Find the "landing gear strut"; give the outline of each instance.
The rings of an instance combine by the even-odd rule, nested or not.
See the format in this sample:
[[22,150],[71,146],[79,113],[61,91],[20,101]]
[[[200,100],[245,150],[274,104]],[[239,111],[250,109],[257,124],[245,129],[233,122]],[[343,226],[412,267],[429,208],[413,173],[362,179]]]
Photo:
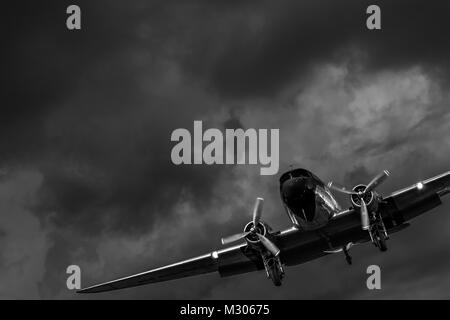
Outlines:
[[352,258],[349,253],[349,251],[345,245],[343,248],[344,255],[345,253],[345,258],[348,264],[351,265],[352,265]]

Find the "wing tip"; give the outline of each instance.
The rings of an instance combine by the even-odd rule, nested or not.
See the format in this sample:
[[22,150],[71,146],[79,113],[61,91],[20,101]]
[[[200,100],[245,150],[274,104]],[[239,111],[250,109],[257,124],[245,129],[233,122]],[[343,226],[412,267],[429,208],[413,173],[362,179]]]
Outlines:
[[81,294],[94,293],[99,292],[101,291],[97,291],[96,292],[95,287],[87,287],[89,288],[85,288],[77,290],[76,293]]
[[77,294],[81,294],[90,293],[85,290],[87,289],[79,289],[81,290],[77,290],[76,292]]
[[98,293],[108,291],[115,290],[116,288],[109,286],[108,283],[103,283],[105,284],[100,284],[84,288],[77,290],[76,293],[83,294],[94,293]]

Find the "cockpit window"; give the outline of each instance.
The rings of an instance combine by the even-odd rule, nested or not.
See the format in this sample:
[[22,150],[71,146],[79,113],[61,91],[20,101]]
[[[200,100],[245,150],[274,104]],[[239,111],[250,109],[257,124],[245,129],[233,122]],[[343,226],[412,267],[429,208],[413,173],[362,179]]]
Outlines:
[[284,173],[280,178],[280,185],[281,185],[286,181],[293,178],[300,177],[312,177],[312,174],[308,170],[299,168],[300,169],[295,169]]

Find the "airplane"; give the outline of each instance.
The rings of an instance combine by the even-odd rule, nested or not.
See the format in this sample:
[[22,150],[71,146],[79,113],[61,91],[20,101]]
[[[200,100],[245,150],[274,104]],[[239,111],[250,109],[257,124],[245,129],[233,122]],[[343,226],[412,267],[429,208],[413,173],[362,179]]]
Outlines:
[[[384,198],[375,189],[389,177],[389,172],[385,170],[372,179],[368,184],[359,184],[350,189],[333,182],[326,184],[310,171],[300,168],[286,171],[279,179],[282,202],[292,224],[288,229],[274,232],[269,225],[262,220],[263,198],[257,198],[253,211],[252,220],[245,225],[243,232],[222,238],[222,244],[226,245],[240,241],[238,244],[186,260],[126,277],[82,289],[76,292],[83,293],[95,293],[132,287],[197,275],[215,272],[224,277],[260,270],[264,270],[275,286],[280,286],[285,276],[285,267],[301,264],[327,255],[342,252],[348,264],[353,264],[349,251],[352,245],[371,242],[381,251],[387,251],[386,241],[390,235],[404,229],[410,225],[409,221],[418,216],[433,209],[441,204],[441,197],[450,193],[450,171],[416,183],[406,188],[394,192]],[[348,195],[352,205],[349,209],[342,209],[330,190]]]

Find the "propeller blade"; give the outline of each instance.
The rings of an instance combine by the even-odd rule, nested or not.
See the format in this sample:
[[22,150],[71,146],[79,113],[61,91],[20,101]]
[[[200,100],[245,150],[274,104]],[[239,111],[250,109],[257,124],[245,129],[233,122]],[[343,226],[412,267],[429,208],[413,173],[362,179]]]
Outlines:
[[366,187],[364,191],[364,193],[370,192],[371,191],[386,180],[390,173],[386,170],[384,170],[384,171],[376,176]]
[[369,220],[369,215],[368,211],[367,206],[363,198],[359,198],[361,199],[361,208],[360,212],[361,216],[361,225],[363,230],[368,230],[370,225]]
[[258,233],[257,234],[257,235],[259,239],[266,249],[271,252],[274,256],[278,256],[279,252],[280,254],[280,249],[271,241],[263,235]]
[[225,245],[239,240],[244,238],[248,236],[251,232],[250,231],[248,232],[244,232],[240,233],[225,237],[221,239],[222,244]]
[[256,201],[253,212],[253,226],[256,228],[260,220],[262,213],[264,199],[258,197],[256,200]]
[[332,189],[336,191],[350,195],[357,194],[356,192],[349,190],[348,191],[345,187],[338,184],[330,181],[327,186]]

